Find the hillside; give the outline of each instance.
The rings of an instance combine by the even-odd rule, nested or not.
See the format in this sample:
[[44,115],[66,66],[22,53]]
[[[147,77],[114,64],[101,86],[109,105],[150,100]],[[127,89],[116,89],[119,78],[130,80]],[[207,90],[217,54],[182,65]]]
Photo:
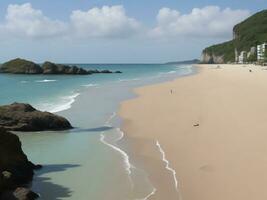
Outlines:
[[233,29],[233,36],[234,36],[233,40],[224,43],[211,46],[203,50],[202,55],[202,63],[226,63],[235,61],[235,47],[239,52],[244,51],[249,51],[251,47],[267,42],[267,9],[257,13],[250,17],[244,21],[236,25]]

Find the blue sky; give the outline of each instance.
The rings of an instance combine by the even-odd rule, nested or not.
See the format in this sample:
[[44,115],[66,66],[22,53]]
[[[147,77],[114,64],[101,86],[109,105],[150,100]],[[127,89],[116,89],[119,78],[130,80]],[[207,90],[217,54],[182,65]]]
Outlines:
[[202,49],[211,44],[231,39],[231,30],[234,25],[252,14],[265,8],[267,0],[237,0],[233,1],[227,0],[222,1],[200,0],[137,0],[133,1],[119,0],[75,0],[53,1],[46,0],[30,1],[18,0],[14,1],[0,0],[0,51],[2,52],[0,62],[16,57],[22,57],[39,62],[46,60],[58,62],[103,63],[151,63],[190,59],[199,57]]

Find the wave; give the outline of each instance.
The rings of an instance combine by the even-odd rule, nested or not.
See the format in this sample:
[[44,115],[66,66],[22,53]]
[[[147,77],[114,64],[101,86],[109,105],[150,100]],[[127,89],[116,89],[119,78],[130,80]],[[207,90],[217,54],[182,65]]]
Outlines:
[[29,81],[21,81],[19,82],[24,84],[26,83],[29,83]]
[[37,80],[34,82],[42,83],[55,82],[58,80],[53,80],[45,79],[43,80]]
[[98,84],[88,84],[84,85],[81,86],[85,87],[91,87],[98,86]]
[[158,140],[156,143],[156,144],[159,149],[160,152],[162,156],[162,160],[166,163],[166,167],[165,168],[170,171],[172,172],[175,185],[175,188],[177,192],[178,190],[178,181],[176,175],[176,171],[172,168],[170,166],[169,162],[166,158],[166,155],[159,142]]
[[178,72],[176,71],[170,71],[165,74],[172,74]]
[[[122,132],[120,128],[116,128],[118,134],[119,133],[120,134],[118,138],[113,142],[116,144],[112,144],[106,141],[105,138],[104,131],[101,133],[100,140],[102,143],[110,147],[114,150],[118,152],[122,155],[124,164],[124,167],[128,175],[128,177],[133,188],[133,185],[134,187],[133,181],[131,177],[132,171],[132,170],[130,169],[135,168],[130,162],[130,159],[127,153],[118,147],[116,145],[117,142],[123,139],[124,135],[123,130]],[[113,112],[111,116],[108,119],[104,125],[111,126],[111,121],[116,117],[117,113],[115,112]]]
[[147,200],[156,193],[157,189],[156,191],[156,188],[153,188],[152,192],[145,197],[145,198],[139,200]]
[[75,99],[81,94],[79,93],[75,93],[75,94],[68,96],[61,97],[58,103],[53,104],[49,103],[42,103],[36,106],[41,110],[46,111],[53,113],[56,113],[62,111],[70,109],[72,105],[75,101]]
[[[105,136],[103,131],[100,137],[100,141],[104,144],[110,147],[114,150],[118,152],[122,155],[124,164],[124,167],[128,175],[128,177],[130,181],[132,187],[134,186],[133,181],[131,177],[132,172],[131,169],[134,168],[131,163],[130,163],[128,154],[121,149],[116,146],[112,144],[107,142],[105,139]],[[120,138],[122,138],[121,136]]]
[[142,80],[139,78],[135,78],[133,79],[119,79],[118,82],[124,82],[137,81]]

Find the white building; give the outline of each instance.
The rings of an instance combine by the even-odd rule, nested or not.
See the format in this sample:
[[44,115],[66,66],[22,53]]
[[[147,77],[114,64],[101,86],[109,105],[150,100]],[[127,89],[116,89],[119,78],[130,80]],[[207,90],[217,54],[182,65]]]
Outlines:
[[257,60],[259,61],[263,61],[265,57],[265,52],[267,48],[267,43],[264,43],[260,45],[257,45]]

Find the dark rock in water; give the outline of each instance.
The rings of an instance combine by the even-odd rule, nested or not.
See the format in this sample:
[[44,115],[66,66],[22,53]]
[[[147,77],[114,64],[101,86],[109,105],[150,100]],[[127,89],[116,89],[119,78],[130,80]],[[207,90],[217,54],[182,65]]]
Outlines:
[[28,184],[33,180],[34,170],[37,166],[30,162],[27,157],[22,150],[21,145],[19,138],[15,135],[7,131],[3,128],[0,128],[0,200],[33,200],[38,198],[38,195],[26,188]]
[[42,66],[44,75],[45,74],[57,74],[59,73],[58,68],[59,67],[55,64],[47,61],[48,62],[45,62]]
[[120,71],[115,71],[115,73],[123,73]]
[[104,70],[100,71],[100,73],[114,73],[112,71],[108,70]]
[[2,127],[9,130],[18,131],[34,131],[57,130],[62,130],[71,129],[72,127],[68,120],[64,118],[48,112],[42,112],[37,110],[30,105],[28,104],[16,103],[14,103],[10,105],[0,106],[0,127]]
[[41,67],[37,64],[33,62],[26,60],[18,58],[17,59],[11,60],[1,65],[0,70],[1,73],[6,73],[23,74],[39,74],[43,73],[43,71]]
[[15,189],[15,191],[9,191],[5,192],[0,196],[0,200],[34,200],[39,198],[39,195],[27,188],[23,187],[18,187],[20,188]]
[[88,71],[82,68],[80,68],[76,66],[72,66],[57,64],[50,62],[46,61],[42,66],[44,75],[45,74],[67,74],[76,75],[74,74],[84,75],[89,74]]
[[60,64],[56,64],[48,61],[44,62],[42,66],[39,65],[33,62],[18,58],[7,62],[0,66],[0,73],[24,74],[48,74],[53,75],[51,74],[62,75],[88,75],[98,73],[121,73],[120,71],[114,72],[113,72],[109,70],[101,70],[103,71],[95,70],[88,70],[75,66],[66,65]]

